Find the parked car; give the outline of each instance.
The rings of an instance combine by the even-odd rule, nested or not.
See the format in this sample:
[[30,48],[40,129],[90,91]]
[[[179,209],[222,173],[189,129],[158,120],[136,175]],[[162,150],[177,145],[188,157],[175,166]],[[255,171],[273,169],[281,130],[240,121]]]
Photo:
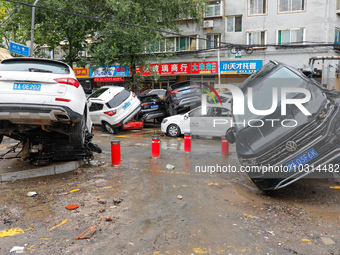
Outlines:
[[127,122],[131,119],[139,112],[141,108],[139,100],[134,93],[128,90],[123,87],[115,86],[104,86],[99,89],[94,93],[88,97],[89,105],[90,103],[90,116],[92,121],[94,125],[103,125],[109,133],[114,134],[119,129],[121,129],[122,125]]
[[72,68],[65,63],[51,60],[31,58],[11,58],[3,60],[0,64],[0,137],[7,136],[20,141],[26,144],[25,153],[28,154],[27,159],[29,159],[37,164],[46,164],[55,159],[78,158],[84,158],[90,156],[89,146],[92,136],[92,123],[89,117],[88,108],[84,91],[82,87],[77,80]]
[[[223,106],[229,109],[231,109],[232,95],[230,91],[225,91],[227,92],[223,92],[219,93],[219,98],[220,96],[221,101],[223,104]],[[214,98],[208,98],[207,103],[214,104],[216,101],[218,104],[219,100],[218,98],[215,94]]]
[[202,91],[200,88],[200,84],[194,82],[188,81],[184,81],[186,82],[181,82],[173,84],[169,87],[165,95],[164,99],[167,112],[170,115],[174,115],[185,112],[189,110],[198,106],[201,104],[201,97]]
[[200,106],[184,114],[171,116],[163,119],[161,126],[161,131],[167,135],[171,137],[176,137],[184,134],[185,133],[190,133],[193,135],[209,136],[218,137],[225,136],[227,131],[230,127],[230,120],[232,119],[230,110],[224,107],[218,106],[207,106],[207,114],[202,116],[202,110]]
[[150,90],[146,90],[140,93],[139,96],[147,95],[150,94],[154,94],[158,95],[161,99],[163,99],[166,92],[166,90],[164,89],[148,89]]
[[164,102],[158,95],[154,94],[148,94],[146,95],[141,95],[138,97],[141,102],[141,110],[138,114],[139,119],[141,119],[145,121],[151,119],[155,119],[160,122],[161,122],[164,117],[166,114],[164,103]]
[[[226,137],[230,143],[236,142],[237,153],[242,166],[257,171],[249,171],[248,175],[260,190],[274,190],[287,186],[314,171],[324,171],[335,166],[327,165],[340,156],[340,96],[339,92],[325,89],[316,81],[307,77],[299,71],[282,63],[271,61],[257,72],[248,78],[240,87],[246,100],[249,95],[248,88],[252,88],[252,96],[255,109],[270,109],[272,105],[272,89],[279,91],[283,89],[291,91],[298,88],[302,91],[308,91],[311,95],[310,99],[297,107],[293,104],[284,105],[280,97],[276,110],[269,114],[259,116],[246,109],[244,115],[233,115],[234,120],[237,125],[228,130]],[[286,96],[288,100],[309,98],[301,93],[285,92],[282,96]],[[305,108],[311,115],[306,115],[301,109]],[[283,107],[287,110],[285,115],[281,113]],[[233,107],[236,99],[234,98]]]

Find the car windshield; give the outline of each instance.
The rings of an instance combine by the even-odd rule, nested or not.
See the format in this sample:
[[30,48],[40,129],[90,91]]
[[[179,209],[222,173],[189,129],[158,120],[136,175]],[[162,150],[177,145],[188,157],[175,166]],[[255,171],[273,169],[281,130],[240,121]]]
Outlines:
[[2,61],[0,65],[0,71],[16,71],[37,72],[43,72],[59,74],[70,74],[70,68],[66,65],[62,63],[53,62],[40,60],[31,60],[27,59],[23,60],[19,59],[21,60]]
[[143,103],[153,101],[158,101],[160,98],[156,95],[150,95],[146,96],[140,97],[140,101]]
[[181,82],[183,83],[179,83],[171,85],[170,89],[173,91],[174,90],[176,90],[190,86],[190,82]]
[[[247,127],[251,124],[256,125],[255,121],[260,122],[269,119],[281,120],[286,119],[295,119],[299,115],[303,123],[307,117],[294,105],[290,104],[286,106],[287,110],[287,115],[281,115],[281,89],[284,88],[289,90],[289,88],[303,88],[309,90],[314,97],[322,95],[320,89],[316,86],[312,86],[302,77],[285,66],[277,65],[273,65],[273,63],[269,63],[264,69],[259,72],[259,76],[254,75],[253,79],[247,80],[241,86],[243,90],[245,104],[244,111],[244,115],[234,115],[236,125],[239,131]],[[258,115],[250,111],[248,97],[252,100],[252,104],[254,109],[263,111],[271,109],[273,106],[273,97],[277,96],[277,106],[275,111],[269,115]],[[303,105],[312,115],[319,111],[319,105],[313,105],[313,99]],[[288,99],[293,99],[304,98],[306,94],[293,92],[282,96],[284,96]],[[249,93],[249,88],[252,88],[252,93]],[[277,91],[275,94],[275,88]]]
[[[219,102],[219,100],[217,96],[215,94],[214,98],[210,98],[206,101],[211,104]],[[222,96],[220,95],[221,102],[223,103],[227,103],[229,102],[231,98],[230,97]]]
[[104,92],[108,90],[108,88],[103,88],[98,90],[88,97],[89,98],[97,98],[101,96]]
[[130,95],[130,91],[129,91],[125,89],[123,90],[112,98],[111,100],[106,103],[106,104],[109,108],[113,108],[117,107],[123,103]]

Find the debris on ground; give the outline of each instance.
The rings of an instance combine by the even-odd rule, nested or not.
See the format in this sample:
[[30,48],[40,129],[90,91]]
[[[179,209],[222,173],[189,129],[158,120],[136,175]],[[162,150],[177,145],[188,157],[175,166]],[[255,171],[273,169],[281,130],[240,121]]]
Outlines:
[[177,198],[180,200],[183,198],[182,195],[178,195]]
[[24,249],[24,247],[18,246],[14,246],[10,251],[10,253],[14,252],[19,253],[23,253]]
[[33,191],[27,193],[28,198],[29,197],[33,197],[37,196],[37,192],[31,192]]
[[175,166],[171,164],[167,164],[166,167],[169,171],[170,170],[175,169]]
[[113,204],[116,205],[120,204],[123,200],[122,198],[117,198],[119,199],[114,198],[113,200]]
[[90,226],[90,227],[78,236],[77,235],[76,240],[89,239],[93,236],[92,235],[96,232],[96,228],[92,226]]
[[65,207],[65,208],[69,210],[73,210],[79,208],[79,205],[75,204],[71,204],[73,205],[69,205]]

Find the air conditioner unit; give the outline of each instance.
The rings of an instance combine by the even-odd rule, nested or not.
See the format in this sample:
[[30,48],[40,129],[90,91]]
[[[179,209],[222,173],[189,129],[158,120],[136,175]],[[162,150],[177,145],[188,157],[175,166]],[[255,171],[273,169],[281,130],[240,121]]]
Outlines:
[[213,26],[213,22],[214,24],[213,20],[207,20],[203,22],[203,27],[206,28],[212,28]]

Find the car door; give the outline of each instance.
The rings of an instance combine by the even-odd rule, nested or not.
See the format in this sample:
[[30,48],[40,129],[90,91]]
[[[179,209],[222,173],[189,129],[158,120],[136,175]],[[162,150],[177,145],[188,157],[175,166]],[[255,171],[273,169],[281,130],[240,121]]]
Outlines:
[[231,112],[229,109],[222,107],[210,107],[209,106],[208,115],[205,119],[204,123],[206,131],[210,135],[218,137],[224,136],[231,125]]
[[94,125],[95,124],[100,125],[101,123],[101,118],[99,118],[103,115],[103,111],[104,105],[103,103],[98,103],[92,102],[90,107],[89,109],[90,113],[90,117]]

